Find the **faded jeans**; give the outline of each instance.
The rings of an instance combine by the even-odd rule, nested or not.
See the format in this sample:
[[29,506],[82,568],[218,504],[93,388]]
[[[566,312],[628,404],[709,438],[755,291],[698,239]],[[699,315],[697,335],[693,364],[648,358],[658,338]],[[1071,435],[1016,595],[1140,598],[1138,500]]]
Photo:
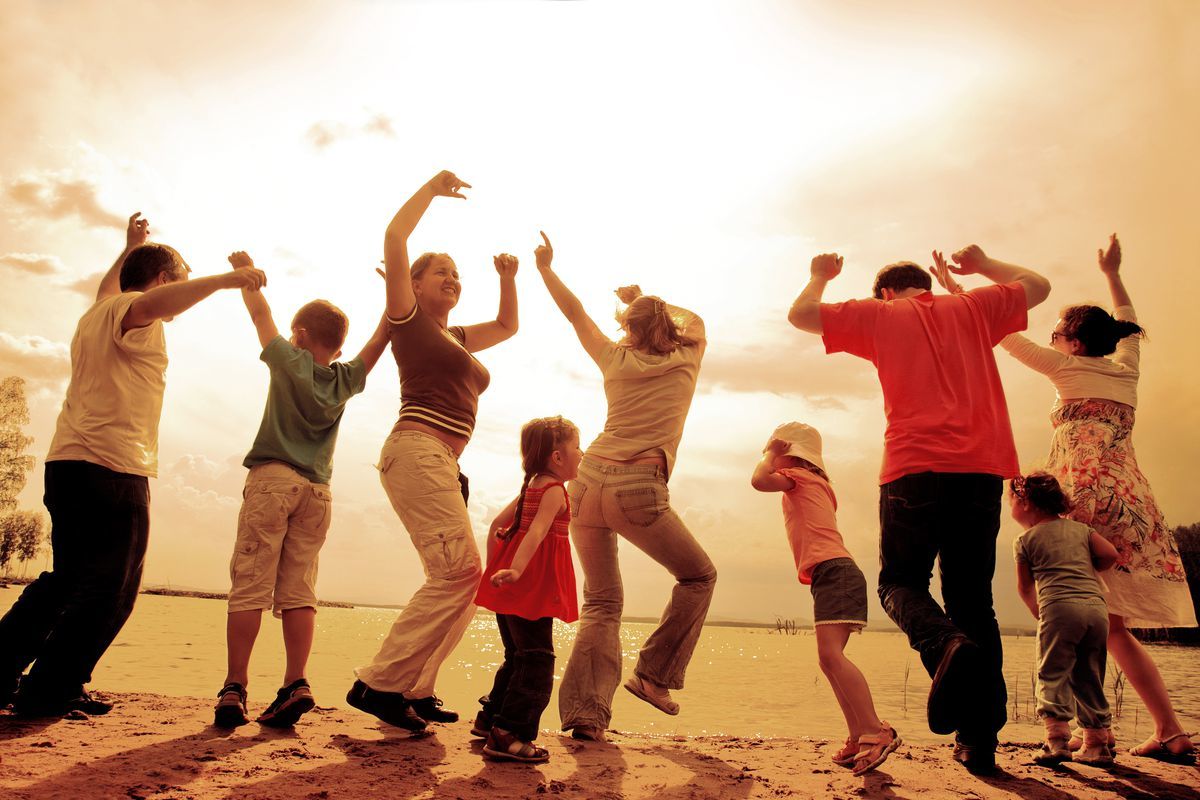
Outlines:
[[1040,608],[1038,632],[1039,656],[1037,694],[1037,712],[1039,716],[1068,721],[1075,717],[1083,728],[1108,728],[1111,724],[1111,714],[1104,692],[1104,684],[1107,654],[1108,616],[1106,604],[1100,602],[1094,603],[1067,601],[1054,601]]
[[399,615],[370,665],[356,669],[357,677],[373,690],[402,693],[411,700],[432,696],[439,668],[463,636],[475,613],[474,600],[481,574],[480,557],[466,509],[455,453],[439,440],[415,431],[401,431],[390,435],[383,446],[379,466],[381,480],[391,503],[407,531],[422,562],[426,579]]
[[677,581],[659,624],[640,650],[635,675],[671,689],[683,689],[686,668],[697,644],[715,587],[716,571],[710,559],[669,504],[669,495],[663,471],[655,465],[615,465],[584,457],[578,476],[568,487],[572,512],[571,535],[584,575],[583,604],[578,634],[559,689],[559,707],[563,730],[586,726],[606,729],[611,719],[611,704],[622,673],[620,622],[623,606],[623,587],[619,568],[617,533],[664,567]]

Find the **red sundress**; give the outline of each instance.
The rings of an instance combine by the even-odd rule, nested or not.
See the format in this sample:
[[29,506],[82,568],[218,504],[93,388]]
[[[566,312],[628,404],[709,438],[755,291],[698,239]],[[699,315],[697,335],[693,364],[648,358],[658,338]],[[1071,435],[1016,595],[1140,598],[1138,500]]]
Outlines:
[[510,568],[514,556],[534,519],[545,491],[554,486],[563,487],[561,482],[526,490],[519,529],[512,536],[500,541],[494,557],[485,568],[475,600],[476,604],[497,613],[513,615],[532,620],[548,617],[555,617],[569,623],[579,619],[575,578],[567,529],[571,518],[568,498],[565,509],[555,517],[547,534],[538,547],[519,580],[496,587],[491,584],[491,578],[498,570]]

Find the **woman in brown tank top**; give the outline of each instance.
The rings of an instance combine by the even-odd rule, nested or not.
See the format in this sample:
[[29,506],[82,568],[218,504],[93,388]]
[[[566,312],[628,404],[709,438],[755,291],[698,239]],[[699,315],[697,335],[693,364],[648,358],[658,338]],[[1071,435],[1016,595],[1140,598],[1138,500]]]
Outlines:
[[399,419],[384,445],[379,464],[382,485],[422,561],[426,579],[401,612],[371,664],[356,670],[358,679],[347,696],[348,703],[389,723],[412,730],[424,729],[427,721],[454,722],[459,715],[445,709],[433,691],[439,667],[462,637],[475,611],[473,600],[480,576],[480,559],[466,508],[466,485],[456,463],[473,432],[478,396],[490,382],[487,370],[472,354],[510,338],[517,331],[516,258],[504,253],[493,258],[501,286],[497,319],[469,326],[448,326],[448,314],[457,304],[462,289],[455,262],[445,253],[424,253],[410,265],[406,242],[435,196],[465,199],[460,190],[471,186],[444,170],[419,189],[396,214],[385,233],[384,254],[388,320],[391,324],[391,341],[401,378],[401,408]]

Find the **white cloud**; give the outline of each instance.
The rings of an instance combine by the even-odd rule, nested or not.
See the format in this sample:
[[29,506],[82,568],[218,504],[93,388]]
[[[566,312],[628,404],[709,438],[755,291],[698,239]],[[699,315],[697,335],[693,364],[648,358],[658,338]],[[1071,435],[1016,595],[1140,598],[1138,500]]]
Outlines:
[[63,264],[57,256],[35,253],[12,252],[0,256],[0,263],[28,273],[40,275],[48,275],[58,273],[63,270]]
[[66,344],[52,341],[36,335],[15,336],[0,330],[0,375],[18,375],[32,382],[43,382],[47,381],[60,382],[70,376],[70,357],[69,348]]

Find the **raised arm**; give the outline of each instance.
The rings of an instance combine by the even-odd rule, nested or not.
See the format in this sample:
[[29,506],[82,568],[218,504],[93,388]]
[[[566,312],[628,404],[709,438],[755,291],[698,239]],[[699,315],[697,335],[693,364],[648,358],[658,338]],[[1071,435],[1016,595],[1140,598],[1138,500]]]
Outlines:
[[97,300],[120,293],[120,272],[126,258],[132,250],[146,242],[149,235],[148,220],[140,218],[142,212],[138,211],[129,217],[126,233],[126,244],[125,248],[102,278],[99,285],[96,296]]
[[1004,262],[988,257],[978,245],[972,244],[952,254],[951,258],[958,266],[948,266],[949,270],[957,275],[980,274],[997,284],[1016,282],[1022,285],[1025,293],[1027,309],[1035,307],[1048,297],[1051,287],[1050,282],[1042,275],[1026,268]]
[[384,256],[386,288],[386,313],[393,319],[401,319],[411,312],[416,302],[411,280],[410,264],[407,249],[407,241],[435,196],[444,196],[466,199],[458,190],[471,187],[449,171],[442,171],[421,187],[398,211],[386,229],[384,243]]
[[478,352],[511,338],[518,331],[518,304],[515,278],[518,267],[518,258],[508,254],[501,254],[494,257],[494,265],[499,276],[500,292],[499,307],[495,320],[464,327],[465,348],[470,352]]
[[549,239],[544,232],[540,232],[544,242],[535,249],[535,263],[545,285],[552,298],[562,313],[572,325],[581,344],[593,360],[598,360],[603,348],[611,344],[611,340],[606,337],[586,312],[581,302],[565,285],[551,268],[553,252]]
[[812,259],[810,270],[810,281],[793,303],[788,314],[788,319],[791,324],[799,329],[819,335],[823,333],[823,327],[820,311],[822,296],[828,282],[840,274],[844,259],[835,253],[818,255]]
[[356,358],[363,363],[367,374],[372,370],[390,341],[390,327],[386,313],[381,316],[379,324]]
[[1115,232],[1110,237],[1108,250],[1101,249],[1097,250],[1099,266],[1107,281],[1114,309],[1124,306],[1132,306],[1132,301],[1124,285],[1119,272],[1122,258],[1121,247]]
[[566,494],[561,486],[552,486],[545,491],[537,511],[531,524],[515,553],[510,567],[496,572],[490,580],[494,586],[518,581],[529,562],[548,533],[555,518],[566,506]]
[[778,439],[772,439],[768,444],[767,448],[754,470],[751,479],[751,486],[761,492],[772,492],[789,491],[796,485],[793,480],[775,471],[773,467],[774,459],[786,451],[788,444]]
[[219,290],[248,288],[256,291],[267,283],[265,274],[256,268],[248,267],[218,275],[179,281],[155,287],[137,297],[131,304],[122,321],[122,331],[146,326],[157,320],[175,317]]
[[[260,345],[264,348],[279,335],[270,307],[261,291],[243,287],[241,292],[243,301],[258,335]],[[244,251],[236,251],[227,258],[235,270],[253,268],[254,264],[250,256]]]
[[999,343],[1006,351],[1024,365],[1042,374],[1051,375],[1066,363],[1071,358],[1050,347],[1039,346],[1023,335],[1014,333],[1004,337]]

